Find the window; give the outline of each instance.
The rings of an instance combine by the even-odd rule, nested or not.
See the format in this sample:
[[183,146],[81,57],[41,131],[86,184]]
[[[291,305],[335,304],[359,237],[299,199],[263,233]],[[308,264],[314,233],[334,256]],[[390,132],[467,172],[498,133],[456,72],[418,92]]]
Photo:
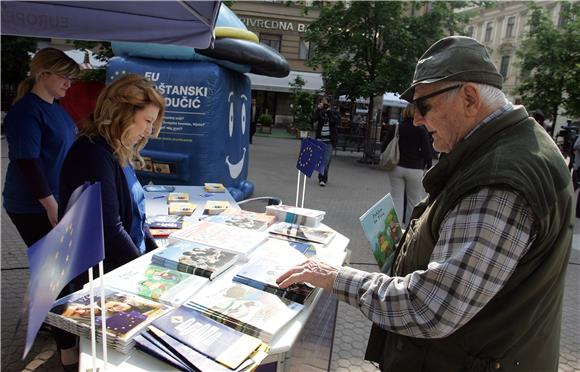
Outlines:
[[492,39],[493,26],[493,22],[488,22],[486,25],[485,37],[484,41],[487,42],[491,41]]
[[500,73],[503,77],[505,81],[507,78],[508,73],[509,69],[510,56],[502,56],[501,58]]
[[506,38],[510,38],[514,37],[515,22],[516,18],[515,16],[510,16],[509,18],[508,16],[507,23],[505,36]]
[[299,59],[303,60],[307,60],[311,59],[314,53],[315,47],[314,43],[307,41],[303,39],[300,39],[299,50]]
[[471,37],[473,37],[474,29],[474,27],[473,26],[469,26],[466,31],[466,36]]
[[280,53],[281,35],[263,34],[262,34],[260,36],[260,44],[266,45],[270,47]]

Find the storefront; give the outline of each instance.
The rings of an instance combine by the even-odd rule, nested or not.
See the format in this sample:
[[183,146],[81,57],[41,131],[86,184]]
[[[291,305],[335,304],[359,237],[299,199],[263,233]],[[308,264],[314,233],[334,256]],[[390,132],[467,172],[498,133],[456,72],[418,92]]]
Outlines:
[[304,89],[310,91],[318,91],[322,89],[322,78],[320,72],[316,72],[306,64],[313,51],[313,47],[304,38],[304,34],[308,25],[318,17],[318,11],[312,11],[304,15],[302,6],[280,2],[237,2],[232,5],[232,10],[246,26],[249,30],[257,34],[261,43],[267,45],[280,53],[289,63],[291,70],[289,76],[282,78],[275,78],[248,74],[252,82],[252,119],[257,120],[261,114],[268,113],[273,117],[275,127],[286,127],[292,124],[292,118],[290,110],[290,84],[299,75],[307,82]]

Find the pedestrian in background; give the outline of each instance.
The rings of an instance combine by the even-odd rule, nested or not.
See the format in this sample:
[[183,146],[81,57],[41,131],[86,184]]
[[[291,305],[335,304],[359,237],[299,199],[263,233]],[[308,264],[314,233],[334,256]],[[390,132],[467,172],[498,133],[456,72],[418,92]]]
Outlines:
[[277,281],[282,289],[300,281],[331,290],[338,299],[352,305],[373,322],[365,359],[379,363],[381,371],[443,371],[447,372],[528,371],[558,371],[563,297],[573,235],[573,190],[569,171],[554,141],[528,114],[524,107],[511,105],[502,91],[503,77],[497,70],[485,46],[474,39],[461,36],[451,36],[438,41],[427,50],[417,63],[412,85],[400,96],[415,106],[414,124],[425,126],[434,138],[434,147],[443,154],[438,163],[426,173],[423,183],[430,196],[415,208],[408,227],[396,248],[394,263],[386,273],[368,272],[348,267],[334,267],[312,257],[280,276]]
[[[412,121],[416,111],[412,105],[408,105],[403,111],[402,116],[402,120],[399,126],[399,164],[393,169],[387,172],[391,183],[391,192],[397,214],[401,222],[405,223],[409,221],[412,210],[426,195],[422,182],[422,178],[425,170],[430,168],[432,164],[433,153],[429,134],[423,126],[414,126]],[[395,133],[396,125],[391,125],[382,146],[381,153],[385,150],[387,146],[393,138]]]
[[6,116],[4,121],[7,139],[9,160],[3,192],[3,206],[28,248],[48,233],[57,222],[59,195],[59,176],[64,159],[76,136],[76,125],[66,112],[56,101],[64,97],[71,85],[71,81],[80,71],[78,64],[63,52],[54,48],[46,48],[37,52],[30,62],[30,76],[19,84],[14,104]]
[[315,138],[323,141],[326,145],[325,158],[324,156],[325,169],[324,173],[318,175],[319,181],[319,185],[323,187],[327,185],[328,179],[329,168],[332,158],[332,152],[334,148],[336,148],[338,140],[338,127],[340,123],[340,114],[335,110],[331,109],[330,103],[331,101],[329,97],[323,97],[320,102],[316,111],[313,113],[312,120],[314,126]]

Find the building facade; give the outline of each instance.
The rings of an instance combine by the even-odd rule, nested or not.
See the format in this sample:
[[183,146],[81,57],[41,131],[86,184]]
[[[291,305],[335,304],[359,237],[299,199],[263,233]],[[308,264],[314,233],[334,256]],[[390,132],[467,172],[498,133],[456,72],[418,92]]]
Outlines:
[[263,113],[271,113],[276,127],[285,127],[292,124],[292,116],[290,110],[290,84],[299,74],[305,81],[304,90],[317,91],[322,88],[322,80],[321,73],[307,66],[307,60],[312,56],[313,48],[304,38],[307,26],[318,17],[318,11],[314,10],[304,14],[302,5],[287,4],[283,1],[238,1],[231,6],[231,10],[236,14],[249,30],[257,35],[261,43],[267,45],[280,53],[288,61],[291,71],[288,77],[282,78],[277,78],[248,74],[252,82],[252,114],[256,119]]
[[[475,38],[486,46],[490,51],[492,59],[498,70],[504,77],[504,92],[512,102],[520,104],[521,100],[515,92],[516,87],[521,83],[521,75],[520,60],[516,53],[529,29],[528,23],[530,14],[529,3],[524,1],[502,1],[497,3],[491,8],[478,7],[462,10],[470,14],[471,18],[465,30],[465,35]],[[561,1],[536,1],[535,5],[545,8],[554,24],[558,24],[560,20]],[[561,125],[565,124],[567,117],[559,115],[555,133]]]

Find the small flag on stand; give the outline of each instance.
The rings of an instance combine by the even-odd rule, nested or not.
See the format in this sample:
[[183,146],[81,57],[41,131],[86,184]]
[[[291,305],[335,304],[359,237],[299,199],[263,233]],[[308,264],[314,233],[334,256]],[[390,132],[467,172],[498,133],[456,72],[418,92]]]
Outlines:
[[28,256],[30,268],[30,280],[28,288],[28,325],[23,359],[27,355],[46,316],[62,289],[73,279],[104,259],[104,249],[100,182],[89,186],[81,185],[73,194],[66,213],[58,224],[44,237],[28,249]]
[[299,156],[296,167],[309,178],[315,170],[319,172],[324,172],[324,158],[326,149],[326,145],[320,141],[309,138],[303,138],[301,141],[301,147]]

